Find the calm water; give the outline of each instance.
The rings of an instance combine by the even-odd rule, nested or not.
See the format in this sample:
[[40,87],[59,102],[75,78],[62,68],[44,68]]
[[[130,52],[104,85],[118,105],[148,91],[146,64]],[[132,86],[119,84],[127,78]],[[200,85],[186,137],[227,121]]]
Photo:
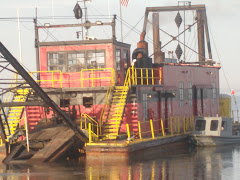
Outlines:
[[211,179],[218,180],[222,179],[225,180],[240,180],[240,146],[227,146],[219,148],[200,148],[183,151],[173,155],[160,155],[143,160],[132,160],[128,162],[120,162],[112,160],[108,161],[88,161],[84,158],[73,161],[67,161],[58,163],[50,164],[22,165],[7,166],[3,165],[0,166],[1,172],[1,179],[12,180],[18,179],[25,180],[32,179],[30,180],[54,179],[63,180],[70,179],[109,180],[119,180],[138,179],[146,180],[150,179],[173,180],[190,180],[194,179],[199,180]]

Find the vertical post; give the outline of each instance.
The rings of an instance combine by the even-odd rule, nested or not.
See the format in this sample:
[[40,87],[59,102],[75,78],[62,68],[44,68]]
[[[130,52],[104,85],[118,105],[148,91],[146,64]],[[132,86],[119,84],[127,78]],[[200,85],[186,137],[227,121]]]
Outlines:
[[180,132],[180,117],[178,115],[178,135]]
[[92,141],[91,126],[91,123],[89,123],[89,143],[93,142]]
[[154,72],[152,68],[152,84],[153,86],[155,84],[154,79],[155,81],[154,76]]
[[150,121],[151,130],[152,134],[152,138],[154,139],[155,138],[153,125],[152,118]]
[[141,127],[140,121],[138,121],[139,134],[140,141],[141,140],[142,140]]
[[18,7],[17,11],[18,19],[18,29],[19,43],[19,54],[20,58],[18,59],[20,59],[20,63],[22,63],[22,49],[21,40],[21,36],[20,21],[20,12],[19,14],[20,10]]
[[134,64],[132,67],[132,85],[136,84],[135,83],[134,76],[135,78],[134,73]]
[[122,20],[123,22],[122,17],[122,7],[121,0],[119,0],[120,4],[120,11],[121,25],[121,42],[123,42],[123,23]]
[[186,130],[185,127],[186,129],[185,125],[186,127],[185,122],[185,116],[183,116],[183,127],[184,135],[186,132]]
[[161,118],[161,121],[162,133],[164,137],[165,135],[163,123],[163,120]]
[[174,131],[177,132],[177,117],[174,117]]
[[82,118],[81,116],[80,128],[81,130],[82,128]]
[[205,63],[205,47],[204,30],[204,24],[203,11],[201,10],[197,10],[197,24],[198,40],[198,45],[199,61],[200,65],[204,65]]
[[141,67],[141,85],[143,85],[143,69]]
[[85,129],[87,129],[87,128],[86,115],[85,117],[84,115],[85,123]]
[[[40,71],[40,67],[39,52],[39,36],[38,32],[37,19],[37,7],[36,10],[36,18],[34,19],[35,33],[35,42],[36,56],[36,70],[39,71]],[[40,77],[38,73],[37,76],[37,80],[40,80]]]
[[24,107],[25,113],[25,119],[24,117],[25,121],[25,124],[26,134],[27,148],[27,152],[29,152],[29,144],[28,133],[28,129],[27,118],[27,114],[26,107]]
[[126,124],[127,132],[128,137],[128,141],[130,141],[130,137],[129,124]]
[[173,132],[172,123],[173,125],[172,121],[172,117],[170,117],[170,124],[171,136],[173,136]]

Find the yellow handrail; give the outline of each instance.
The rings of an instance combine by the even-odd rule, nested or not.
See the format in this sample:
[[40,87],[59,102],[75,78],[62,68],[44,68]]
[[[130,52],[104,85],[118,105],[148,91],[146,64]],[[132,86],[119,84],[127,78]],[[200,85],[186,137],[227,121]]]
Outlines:
[[98,138],[99,136],[99,125],[97,121],[92,118],[87,114],[81,114],[81,122],[80,126],[82,129],[82,120],[83,122],[82,117],[84,117],[85,127],[86,130],[87,120],[88,120],[93,127],[95,123],[95,126],[97,126],[97,134],[96,134]]

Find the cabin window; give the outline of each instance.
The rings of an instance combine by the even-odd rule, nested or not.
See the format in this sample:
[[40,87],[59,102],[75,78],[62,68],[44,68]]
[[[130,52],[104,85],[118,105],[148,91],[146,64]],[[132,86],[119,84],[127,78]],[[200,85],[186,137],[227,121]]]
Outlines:
[[198,131],[204,131],[205,129],[206,124],[206,120],[196,120],[195,130]]
[[90,108],[93,104],[93,97],[83,97],[83,106],[87,107],[85,108]]
[[69,53],[68,56],[68,71],[71,72],[77,72],[82,70],[80,69],[84,69],[86,68],[85,61],[85,53],[83,52],[79,52],[77,53]]
[[212,120],[211,123],[210,130],[213,131],[217,131],[218,129],[218,122],[220,121],[216,120]]
[[180,106],[184,106],[184,83],[183,82],[179,82],[179,90],[180,102]]
[[144,121],[148,121],[148,103],[147,94],[143,94],[143,119]]
[[116,51],[116,69],[119,70],[121,69],[121,63],[120,65],[121,57],[121,51],[122,50],[118,49]]
[[57,52],[55,53],[48,53],[48,71],[61,70],[62,72],[66,72],[66,66],[65,53],[63,52]]
[[64,52],[54,52],[48,53],[48,71],[56,70],[60,70],[63,72],[78,72],[82,70],[80,69],[90,69],[105,68],[105,51],[103,50],[97,50],[93,51],[91,50],[88,50],[84,51]]
[[89,69],[104,68],[105,66],[105,53],[102,51],[88,51],[86,52],[87,56],[87,69]]
[[216,88],[216,84],[214,83],[212,84],[213,88],[212,90],[213,96],[213,104],[216,104],[216,99],[217,95],[216,92],[217,94]]
[[128,55],[128,51],[126,50],[124,50],[123,53],[124,67],[126,70],[128,68],[129,64]]
[[192,105],[193,94],[192,96],[193,92],[192,94],[193,91],[192,88],[192,83],[190,82],[188,82],[188,99],[189,103],[188,103],[191,107]]

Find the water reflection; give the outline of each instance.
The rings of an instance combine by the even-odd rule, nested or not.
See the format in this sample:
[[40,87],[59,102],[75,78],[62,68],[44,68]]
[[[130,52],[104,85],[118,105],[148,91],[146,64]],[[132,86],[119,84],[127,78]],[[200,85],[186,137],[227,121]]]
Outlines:
[[219,148],[200,148],[174,154],[170,156],[165,156],[159,155],[150,159],[146,160],[116,161],[108,159],[88,160],[84,158],[77,160],[67,161],[59,163],[49,164],[22,165],[0,166],[1,170],[1,179],[6,180],[13,180],[18,179],[23,180],[60,179],[78,179],[101,180],[144,180],[148,179],[153,180],[153,179],[162,180],[190,180],[195,179],[197,180],[214,179],[218,180],[223,179],[237,179],[240,175],[239,168],[240,170],[240,150],[239,146],[227,146]]

